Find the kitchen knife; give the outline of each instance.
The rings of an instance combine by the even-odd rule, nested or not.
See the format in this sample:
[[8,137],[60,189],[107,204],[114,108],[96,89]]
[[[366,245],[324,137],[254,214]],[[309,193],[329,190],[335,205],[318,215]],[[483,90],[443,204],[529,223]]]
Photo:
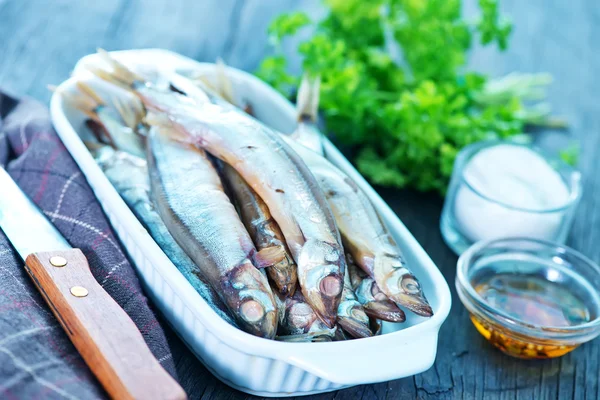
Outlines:
[[0,166],[0,227],[26,264],[25,268],[52,311],[83,358],[110,396],[115,399],[186,399],[185,392],[161,366],[151,352],[133,321],[98,283],[92,275],[87,261],[81,250],[72,248],[66,240],[16,184],[5,170]]

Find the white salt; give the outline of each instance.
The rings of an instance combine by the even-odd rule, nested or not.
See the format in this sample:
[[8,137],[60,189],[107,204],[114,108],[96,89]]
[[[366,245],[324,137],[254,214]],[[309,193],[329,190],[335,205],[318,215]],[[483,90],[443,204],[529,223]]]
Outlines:
[[502,144],[480,151],[468,162],[463,171],[463,179],[471,188],[464,184],[460,184],[455,200],[455,217],[459,228],[465,236],[473,242],[483,240],[517,236],[551,240],[555,239],[566,211],[564,207],[569,201],[569,189],[559,173],[549,165],[545,159],[533,150],[519,145]]

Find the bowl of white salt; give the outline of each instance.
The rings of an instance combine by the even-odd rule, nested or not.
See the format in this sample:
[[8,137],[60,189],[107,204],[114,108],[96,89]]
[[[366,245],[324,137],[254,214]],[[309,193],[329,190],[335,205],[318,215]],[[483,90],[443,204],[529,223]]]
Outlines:
[[447,244],[459,255],[473,244],[481,240],[489,240],[513,237],[521,237],[545,240],[563,244],[567,240],[576,207],[581,196],[581,173],[557,157],[553,157],[532,145],[498,140],[477,143],[466,147],[457,156],[440,223],[442,235]]

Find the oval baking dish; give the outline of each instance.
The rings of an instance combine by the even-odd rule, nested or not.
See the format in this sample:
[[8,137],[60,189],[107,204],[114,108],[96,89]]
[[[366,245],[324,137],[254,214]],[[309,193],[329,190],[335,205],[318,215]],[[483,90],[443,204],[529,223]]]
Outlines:
[[[206,366],[223,382],[244,392],[265,396],[297,396],[336,390],[354,385],[393,380],[422,372],[431,367],[435,359],[439,328],[449,313],[451,301],[449,287],[434,263],[394,213],[330,141],[325,140],[325,150],[328,159],[352,178],[369,197],[401,247],[408,263],[420,281],[434,311],[434,317],[424,319],[407,312],[407,322],[400,324],[384,323],[383,335],[365,339],[324,343],[284,343],[255,337],[231,326],[219,317],[192,287],[152,239],[109,182],[84,145],[79,134],[85,134],[84,116],[55,94],[51,101],[52,120],[60,137],[88,180],[134,264],[149,296],[189,347]],[[295,125],[295,107],[275,90],[248,73],[230,67],[229,71],[235,91],[252,105],[255,115],[266,124],[282,132],[293,132]],[[211,75],[215,72],[214,64],[200,63],[165,50],[150,49],[113,52],[116,58],[129,65],[142,64],[175,70],[193,70]],[[84,65],[98,61],[94,54],[81,59],[73,75],[85,74]],[[60,86],[64,88],[75,84],[71,78]]]

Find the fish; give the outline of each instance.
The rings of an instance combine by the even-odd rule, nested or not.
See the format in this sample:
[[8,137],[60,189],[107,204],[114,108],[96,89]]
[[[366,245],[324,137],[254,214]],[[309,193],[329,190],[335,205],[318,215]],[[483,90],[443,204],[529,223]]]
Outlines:
[[363,271],[358,268],[351,259],[351,255],[347,255],[347,269],[357,301],[363,306],[365,312],[369,317],[392,322],[404,322],[406,318],[405,313],[381,291],[374,280]]
[[[324,158],[323,136],[316,124],[319,99],[320,81],[319,76],[311,77],[305,74],[301,83],[297,99],[298,124],[296,130],[289,136],[282,134],[286,141],[301,157],[315,177],[324,192],[332,210],[344,244],[358,261],[358,263],[376,282],[365,281],[361,288],[362,292],[357,294],[361,299],[363,305],[369,304],[370,308],[367,312],[378,314],[386,319],[404,321],[405,317],[401,310],[393,307],[384,297],[388,296],[401,305],[421,316],[432,316],[433,312],[415,276],[407,267],[401,252],[370,201],[354,181]],[[377,293],[378,301],[372,301],[370,293]],[[378,284],[383,288],[383,292],[379,291]]]
[[[232,326],[238,326],[229,314],[225,306],[212,287],[205,282],[198,267],[177,244],[160,217],[150,198],[150,185],[147,164],[145,158],[145,147],[138,130],[143,129],[136,98],[114,100],[117,114],[99,104],[105,104],[95,90],[82,81],[77,83],[78,92],[62,93],[66,100],[86,114],[94,123],[92,127],[102,131],[106,136],[115,139],[110,141],[111,146],[88,142],[86,144],[97,163],[128,206],[148,231],[154,240],[192,286],[218,315]],[[97,130],[96,137],[102,142],[101,134]]]
[[112,97],[111,105],[107,104],[91,86],[82,79],[76,82],[76,90],[64,90],[59,93],[64,100],[81,111],[94,122],[92,131],[99,142],[109,144],[112,148],[127,152],[141,158],[145,158],[145,150],[142,121],[145,114],[144,107],[138,98],[126,92]]
[[274,284],[278,292],[284,296],[293,295],[297,284],[297,275],[295,263],[287,248],[283,234],[272,217],[267,206],[256,193],[231,166],[223,163],[220,169],[225,183],[231,194],[241,219],[250,235],[258,251],[253,258],[266,268],[267,274]]
[[373,336],[373,333],[370,328],[369,318],[360,302],[358,301],[352,288],[348,271],[347,269],[344,280],[344,287],[341,301],[338,307],[338,325],[349,335],[355,338],[364,338]]
[[152,199],[164,223],[179,245],[201,270],[203,276],[220,296],[241,329],[256,336],[273,339],[277,333],[278,312],[274,298],[265,274],[252,263],[252,255],[256,250],[234,207],[225,193],[217,171],[206,153],[192,145],[175,141],[166,127],[152,126],[148,132],[147,145],[147,156]]
[[[241,219],[251,236],[258,250],[254,258],[260,264],[265,266],[268,275],[279,293],[285,296],[293,295],[297,285],[297,277],[296,266],[287,246],[283,235],[279,227],[272,217],[266,204],[237,172],[234,168],[227,164],[220,162],[219,169],[226,187],[235,204]],[[222,59],[218,58],[216,63],[218,83],[217,88],[212,87],[205,81],[204,77],[198,77],[200,82],[196,82],[213,103],[238,107],[232,85],[226,73],[226,66]]]
[[[403,312],[385,299],[386,295],[401,305],[421,316],[432,316],[433,312],[415,276],[406,266],[401,252],[369,200],[353,181],[323,157],[324,151],[322,143],[323,136],[316,125],[319,96],[319,77],[312,78],[304,75],[297,101],[298,126],[296,131],[289,136],[282,135],[286,141],[303,159],[317,179],[327,198],[332,209],[345,246],[355,249],[354,256],[359,256],[360,243],[373,244],[375,249],[380,251],[376,259],[382,263],[375,263],[373,254],[370,261],[359,257],[359,265],[384,288],[383,294],[374,281],[370,286],[364,285],[362,289],[368,289],[378,295],[378,302],[370,302],[372,310],[375,307],[389,319],[396,321],[405,320]],[[369,229],[365,235],[353,234],[352,228],[358,233],[364,223]],[[368,299],[367,292],[363,292],[363,299]],[[362,246],[362,250],[368,250],[368,246]],[[338,190],[343,193],[336,196]],[[375,264],[381,267],[375,270]],[[222,75],[221,81],[225,80]]]
[[[305,74],[302,79],[296,103],[298,125],[296,129],[289,137],[296,142],[321,156],[324,156],[323,135],[316,124],[319,99],[320,76],[312,77]],[[361,304],[367,308],[366,313],[391,322],[403,322],[406,318],[405,313],[393,303],[387,297],[378,287],[373,278],[366,276],[361,278],[362,285],[356,287],[359,292],[355,294],[360,300]],[[219,69],[221,85],[228,88],[228,97],[221,96],[225,102],[229,98],[234,98],[233,91],[222,66]],[[342,295],[343,299],[350,295],[347,291]],[[326,167],[327,161],[317,165]],[[334,214],[336,218],[345,216]],[[372,296],[377,295],[377,300]],[[310,169],[311,164],[307,163]],[[347,277],[349,272],[347,268]],[[338,311],[342,310],[341,306]]]
[[134,91],[148,109],[167,118],[152,118],[150,124],[172,127],[180,134],[178,140],[188,140],[234,168],[264,201],[281,230],[292,255],[298,267],[298,280],[304,296],[328,327],[332,328],[336,323],[337,309],[342,295],[345,260],[342,243],[331,210],[321,189],[304,163],[277,133],[241,111],[190,98],[174,92],[157,89],[144,79],[113,59],[106,53],[100,52],[109,69],[102,69],[101,77]]
[[93,147],[92,153],[97,163],[101,168],[111,183],[138,219],[142,223],[154,240],[172,262],[193,287],[220,317],[231,325],[237,328],[237,324],[230,315],[225,305],[211,286],[205,281],[199,268],[190,258],[177,243],[166,227],[151,201],[149,180],[147,164],[145,160],[134,155],[105,146]]
[[334,336],[336,332],[336,328],[330,328],[321,320],[302,294],[301,290],[295,290],[293,295],[286,297],[278,295],[278,302],[280,319],[277,340],[289,342],[320,342],[333,340]]
[[296,130],[291,134],[291,138],[302,145],[321,155],[324,155],[323,140],[323,136],[317,125],[319,100],[320,96],[320,75],[313,77],[305,74],[302,80],[298,91],[297,100],[297,116],[298,124]]
[[418,315],[428,317],[433,316],[433,310],[426,299],[419,281],[409,268],[400,249],[368,198],[355,182],[326,159],[288,137],[284,137],[293,150],[303,159],[323,191],[332,210],[346,251],[351,254],[355,263],[374,279],[381,291],[391,300]]

